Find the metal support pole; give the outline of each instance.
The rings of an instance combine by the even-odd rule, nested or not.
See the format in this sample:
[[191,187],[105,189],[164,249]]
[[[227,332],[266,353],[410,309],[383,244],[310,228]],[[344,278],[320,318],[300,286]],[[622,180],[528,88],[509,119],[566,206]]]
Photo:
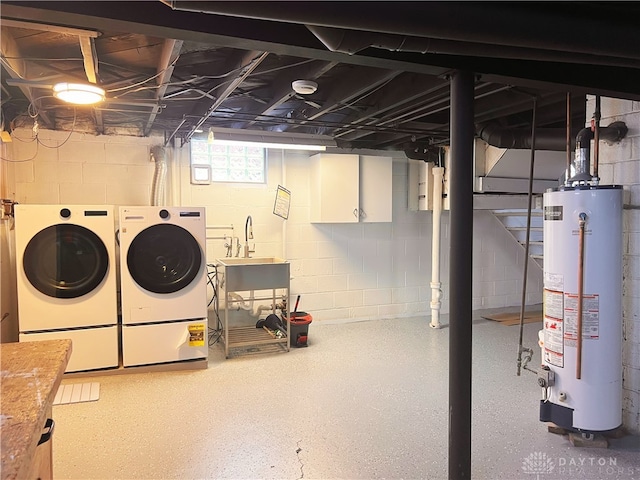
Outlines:
[[473,238],[473,164],[474,134],[474,74],[466,71],[456,71],[451,77],[451,106],[450,121],[451,143],[450,182],[450,288],[449,379],[449,443],[448,447],[449,467],[448,480],[463,480],[471,478],[471,381],[472,359],[472,260]]

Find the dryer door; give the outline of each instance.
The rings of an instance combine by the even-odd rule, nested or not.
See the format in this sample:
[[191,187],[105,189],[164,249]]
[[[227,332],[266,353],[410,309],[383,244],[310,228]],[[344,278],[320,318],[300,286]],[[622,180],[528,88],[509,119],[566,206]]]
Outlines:
[[167,294],[176,292],[188,286],[196,277],[201,268],[202,256],[201,249],[195,238],[186,230],[179,226],[171,224],[157,224],[149,227],[141,231],[132,241],[127,252],[127,264],[130,275],[137,284],[146,290],[156,293]]
[[109,262],[107,249],[101,239],[92,231],[82,226],[71,224],[57,224],[45,228],[32,237],[25,249],[23,257],[23,268],[28,281],[39,291],[48,296],[58,298],[76,298],[87,294],[101,284],[107,273]]

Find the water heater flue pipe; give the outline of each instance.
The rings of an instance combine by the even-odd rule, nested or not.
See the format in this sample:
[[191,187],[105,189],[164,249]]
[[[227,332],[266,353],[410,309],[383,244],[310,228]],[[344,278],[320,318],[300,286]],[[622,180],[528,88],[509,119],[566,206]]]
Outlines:
[[[575,158],[572,164],[573,176],[566,181],[569,186],[574,183],[589,182],[594,178],[590,175],[591,166],[590,162],[591,152],[591,142],[594,138],[594,132],[592,127],[586,127],[579,132],[576,138]],[[599,140],[604,140],[610,143],[618,142],[626,136],[628,129],[624,122],[614,122],[606,127],[598,127],[598,134]]]
[[[476,125],[476,134],[483,140],[490,145],[500,148],[515,149],[532,149],[532,143],[531,130],[524,128],[509,128],[503,127],[495,122]],[[535,146],[536,150],[564,151],[566,148],[566,130],[559,128],[538,128],[536,131],[536,141]]]

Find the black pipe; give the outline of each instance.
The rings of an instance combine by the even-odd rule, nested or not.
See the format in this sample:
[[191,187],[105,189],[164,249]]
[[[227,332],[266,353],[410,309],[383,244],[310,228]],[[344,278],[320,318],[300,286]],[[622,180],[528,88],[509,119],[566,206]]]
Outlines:
[[596,95],[595,101],[594,122],[594,155],[593,174],[596,179],[599,179],[599,150],[600,130],[601,108],[601,99],[600,95]]
[[[494,123],[489,123],[477,127],[477,135],[490,145],[501,148],[526,149],[531,150],[531,131],[523,128],[506,128]],[[566,130],[562,128],[548,128],[546,129],[538,129],[536,136],[536,150],[566,151]]]
[[451,134],[450,189],[450,275],[451,295],[450,299],[449,368],[449,444],[448,448],[450,480],[465,480],[471,478],[471,410],[472,320],[473,181],[474,117],[474,78],[471,72],[457,71],[452,76],[451,85],[450,136]]
[[[579,19],[580,31],[588,31],[590,35],[576,35],[575,28],[567,28],[576,22],[575,12],[562,6],[533,6],[528,2],[499,2],[499,9],[489,6],[484,2],[366,2],[285,2],[281,1],[259,2],[246,1],[238,2],[161,0],[175,10],[189,11],[298,24],[321,26],[468,42],[483,44],[565,52],[569,55],[578,53],[640,60],[640,54],[637,47],[637,25],[630,21],[618,21],[615,29],[609,28],[615,16],[615,7],[593,2]],[[540,36],[540,25],[545,25],[545,31],[554,33]],[[627,10],[627,14],[632,16],[637,10]]]
[[571,158],[572,146],[571,123],[571,93],[567,91],[566,98],[566,163],[565,180],[569,179],[571,168]]
[[496,45],[460,40],[445,40],[441,39],[357,30],[351,30],[313,25],[306,25],[307,29],[317,37],[330,51],[344,53],[351,55],[355,54],[370,47],[392,51],[469,56],[522,60],[584,64],[623,67],[640,67],[640,61],[631,59],[588,54],[574,53],[544,49],[516,47],[508,45]]

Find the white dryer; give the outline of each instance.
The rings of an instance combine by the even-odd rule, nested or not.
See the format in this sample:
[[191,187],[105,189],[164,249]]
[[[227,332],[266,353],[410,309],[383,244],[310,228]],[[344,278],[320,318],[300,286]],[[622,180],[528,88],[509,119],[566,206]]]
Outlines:
[[119,365],[114,206],[100,205],[41,205],[17,204],[15,208],[15,228],[18,311],[20,341],[68,338],[72,339],[72,353],[66,371],[71,372],[115,367]]
[[132,366],[206,358],[208,354],[207,336],[206,220],[204,207],[128,206],[119,208],[120,279],[120,290],[122,314],[122,334],[123,366]]

